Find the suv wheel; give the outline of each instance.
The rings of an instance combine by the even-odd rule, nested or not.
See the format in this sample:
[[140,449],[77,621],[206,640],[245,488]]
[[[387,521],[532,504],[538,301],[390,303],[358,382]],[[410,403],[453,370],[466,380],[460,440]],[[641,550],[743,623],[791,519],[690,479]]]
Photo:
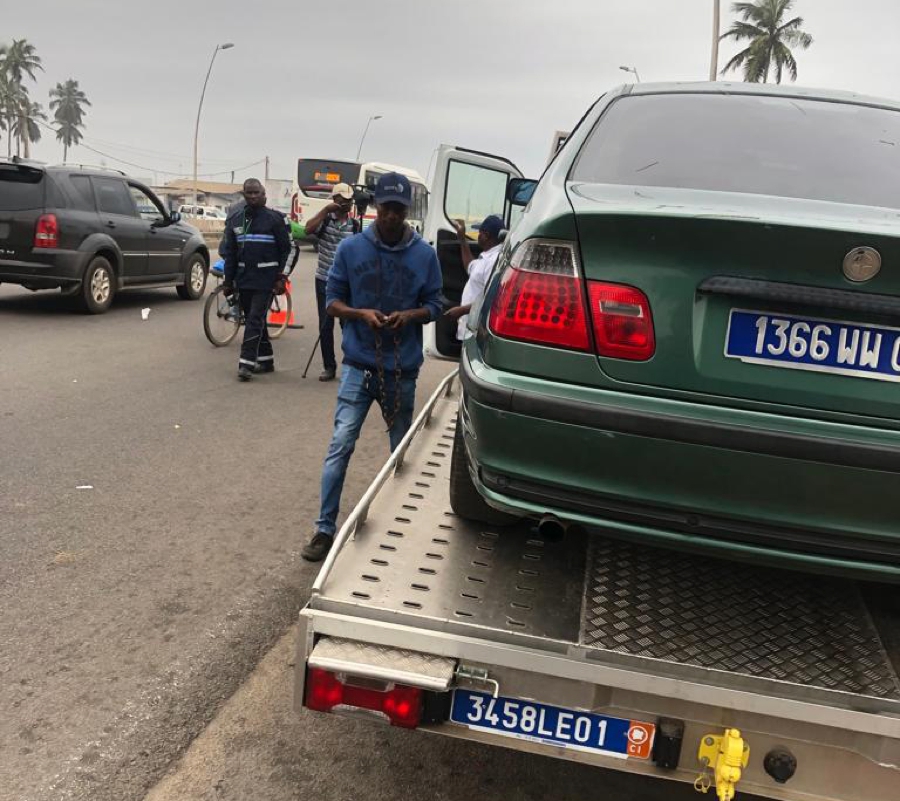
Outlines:
[[449,486],[451,508],[455,514],[467,519],[494,525],[508,525],[518,521],[515,516],[496,510],[487,504],[476,488],[471,477],[463,438],[461,421],[457,418],[451,461],[451,470]]
[[83,278],[80,292],[78,296],[79,303],[83,310],[92,314],[98,314],[106,312],[110,307],[115,291],[115,275],[109,260],[104,257],[96,256],[88,265]]
[[186,300],[198,300],[203,294],[205,289],[208,273],[206,262],[201,254],[197,253],[189,258],[185,273],[185,283],[175,288],[179,297]]

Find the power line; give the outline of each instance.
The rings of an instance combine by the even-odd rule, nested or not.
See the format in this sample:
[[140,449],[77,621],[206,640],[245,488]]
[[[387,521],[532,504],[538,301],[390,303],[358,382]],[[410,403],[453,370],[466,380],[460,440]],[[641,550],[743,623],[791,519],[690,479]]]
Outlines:
[[[82,147],[103,157],[131,167],[153,173],[174,176],[185,177],[184,171],[177,172],[158,169],[139,164],[111,155],[81,141],[77,146]],[[223,175],[228,175],[234,172],[239,172],[264,163],[266,158],[263,158],[245,166],[232,169],[228,169],[216,172],[206,173],[202,173],[202,177],[208,178]],[[49,125],[40,121],[37,121],[39,125],[57,134],[56,129]]]

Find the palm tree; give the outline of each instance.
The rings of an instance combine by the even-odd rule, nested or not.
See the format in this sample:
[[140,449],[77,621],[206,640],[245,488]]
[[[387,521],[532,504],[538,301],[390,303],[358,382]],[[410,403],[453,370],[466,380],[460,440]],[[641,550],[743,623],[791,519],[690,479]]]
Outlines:
[[26,159],[30,157],[30,144],[38,142],[41,137],[41,123],[46,122],[47,118],[40,104],[30,100],[26,94],[20,101],[16,118],[14,122],[12,131],[22,145],[22,154]]
[[[0,72],[3,76],[2,85],[2,110],[8,135],[8,156],[11,155],[14,122],[19,116],[19,111],[28,100],[27,91],[23,83],[26,76],[34,82],[37,70],[43,70],[41,59],[36,53],[36,48],[25,39],[14,40],[11,45],[0,45]],[[18,136],[20,143],[22,137]]]
[[809,48],[813,41],[813,37],[801,29],[804,23],[803,17],[785,18],[794,6],[794,0],[757,0],[753,2],[736,2],[731,8],[744,19],[735,23],[720,39],[732,38],[739,42],[748,41],[749,45],[733,57],[722,70],[723,75],[731,70],[743,69],[744,81],[766,83],[773,68],[776,83],[781,83],[786,68],[792,81],[796,81],[798,73],[797,66],[791,47]]
[[64,163],[67,158],[67,152],[70,147],[79,143],[83,137],[81,130],[86,107],[91,106],[85,94],[79,87],[78,81],[70,79],[63,83],[58,83],[50,93],[51,99],[50,108],[54,110],[54,119],[57,125],[57,140],[62,142],[64,146]]
[[[14,93],[5,72],[0,67],[0,130],[5,132],[10,130],[12,123],[12,115],[9,110],[14,106]],[[8,157],[11,156],[12,134],[10,131],[8,138],[7,146],[8,152]]]

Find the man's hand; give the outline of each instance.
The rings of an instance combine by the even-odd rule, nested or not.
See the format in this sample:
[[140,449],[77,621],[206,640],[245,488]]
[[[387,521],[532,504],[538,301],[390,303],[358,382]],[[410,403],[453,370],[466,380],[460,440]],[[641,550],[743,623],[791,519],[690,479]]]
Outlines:
[[222,283],[222,288],[223,294],[227,297],[229,297],[235,292],[233,284],[229,282]]
[[276,295],[281,295],[285,294],[287,287],[287,277],[283,275],[276,279],[273,286],[273,293]]
[[371,309],[359,309],[357,312],[357,318],[365,323],[374,330],[382,328],[390,318],[386,316],[380,311]]
[[325,213],[331,213],[340,214],[349,210],[351,203],[342,204],[338,202],[333,201],[327,205],[324,209]]
[[385,326],[392,329],[399,329],[411,323],[422,323],[427,322],[430,318],[430,314],[426,308],[419,308],[392,312],[386,319]]
[[461,219],[450,220],[456,231],[457,237],[460,239],[466,239],[466,227],[465,222]]
[[461,317],[465,315],[469,312],[469,308],[465,306],[458,306],[449,309],[445,312],[445,316],[450,318],[455,321],[458,321]]

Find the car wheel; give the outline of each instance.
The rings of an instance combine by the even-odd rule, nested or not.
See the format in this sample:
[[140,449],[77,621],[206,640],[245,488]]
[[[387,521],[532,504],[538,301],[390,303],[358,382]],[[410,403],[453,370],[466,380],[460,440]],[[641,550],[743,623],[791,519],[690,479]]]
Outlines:
[[107,258],[98,255],[89,264],[84,274],[78,298],[79,304],[83,311],[92,314],[98,314],[105,313],[110,307],[115,291],[115,275],[110,262]]
[[488,505],[479,493],[473,482],[469,471],[468,460],[465,449],[461,421],[457,419],[451,460],[450,489],[450,504],[454,513],[466,519],[494,525],[508,525],[518,521],[515,516],[497,510]]
[[198,300],[204,294],[208,274],[208,270],[205,259],[198,253],[191,256],[188,262],[185,273],[185,283],[175,288],[179,297],[186,300]]

